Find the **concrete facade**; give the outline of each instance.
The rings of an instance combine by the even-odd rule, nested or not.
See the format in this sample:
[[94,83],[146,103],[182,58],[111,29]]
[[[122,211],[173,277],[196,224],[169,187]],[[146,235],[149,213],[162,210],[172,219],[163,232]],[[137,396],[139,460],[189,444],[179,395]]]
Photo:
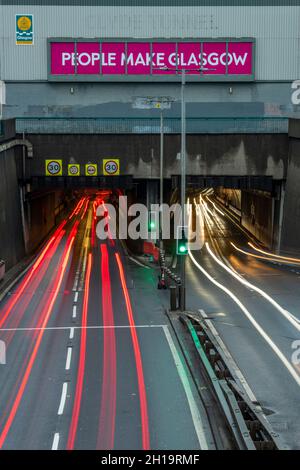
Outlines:
[[[6,117],[38,116],[50,117],[57,116],[75,117],[112,116],[127,118],[137,116],[154,116],[151,111],[132,110],[131,103],[134,96],[151,96],[170,95],[179,100],[179,84],[158,82],[154,84],[148,81],[135,83],[129,81],[116,83],[109,82],[97,83],[48,83],[47,78],[47,37],[84,38],[184,38],[199,39],[251,37],[256,40],[255,65],[255,82],[210,83],[205,82],[189,84],[187,88],[188,116],[275,116],[297,112],[297,108],[291,104],[291,82],[300,76],[298,27],[300,16],[300,4],[280,2],[275,6],[258,4],[253,6],[248,1],[242,6],[235,6],[233,2],[211,2],[195,1],[186,3],[182,1],[143,2],[123,1],[113,3],[86,1],[70,2],[66,1],[20,2],[11,0],[0,4],[0,79],[6,82],[7,96]],[[29,13],[34,15],[34,46],[16,46],[15,41],[15,16],[25,9]],[[170,116],[179,116],[179,105],[170,111]],[[211,127],[214,132],[213,121]]]
[[[83,174],[85,163],[98,163],[98,173],[102,175],[102,160],[106,158],[119,158],[121,174],[125,176],[130,175],[136,179],[151,179],[159,178],[160,146],[160,139],[158,135],[143,134],[135,135],[112,135],[102,134],[55,135],[47,134],[41,135],[31,134],[30,138],[34,148],[34,158],[29,162],[28,171],[28,176],[45,176],[45,159],[58,158],[63,160],[63,174],[67,176],[67,163],[78,163],[82,165],[81,174]],[[195,134],[187,136],[187,175],[206,175],[269,176],[277,180],[281,180],[285,178],[287,171],[288,139],[287,134],[254,134],[204,135]],[[165,178],[170,178],[174,175],[180,175],[180,149],[181,139],[180,135],[166,135],[164,139]]]
[[288,167],[283,215],[282,232],[281,246],[284,251],[295,253],[299,253],[300,225],[300,157],[300,120],[291,120],[290,124],[289,135],[290,139]]
[[[21,260],[25,253],[24,231],[23,230],[21,206],[21,196],[18,181],[16,154],[16,149],[14,148],[0,153],[0,176],[1,180],[0,185],[0,259],[4,260],[6,264],[6,269],[8,269]],[[14,137],[14,125],[13,121],[9,121],[3,126],[3,133],[0,137],[0,143]]]

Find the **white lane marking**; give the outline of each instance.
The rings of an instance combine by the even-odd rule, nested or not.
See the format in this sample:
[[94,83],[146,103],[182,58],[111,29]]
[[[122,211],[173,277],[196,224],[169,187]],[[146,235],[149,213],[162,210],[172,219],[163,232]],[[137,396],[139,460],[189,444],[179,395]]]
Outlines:
[[153,324],[155,325],[137,325],[133,326],[129,325],[115,325],[109,326],[111,325],[103,326],[76,326],[72,327],[68,326],[56,327],[49,327],[41,328],[35,327],[29,328],[0,328],[0,332],[3,331],[37,331],[44,330],[42,331],[50,330],[48,331],[55,330],[69,330],[73,328],[74,330],[79,329],[106,329],[104,328],[112,329],[117,328],[115,329],[137,328],[162,328],[168,325],[157,324]]
[[254,327],[258,332],[264,339],[268,344],[295,380],[298,386],[300,386],[300,378],[296,371],[281,351],[263,329],[258,323],[240,300],[227,288],[214,279],[212,277],[196,260],[193,256],[189,248],[189,255],[192,261],[196,266],[211,282],[222,290],[237,304]]
[[71,327],[70,330],[70,334],[69,339],[73,339],[74,338],[74,334],[75,332],[74,327]]
[[63,383],[61,398],[59,407],[58,411],[58,415],[62,415],[64,410],[67,395],[68,383],[66,382]]
[[291,313],[287,311],[288,314],[291,315],[291,316],[296,322],[300,324],[300,320],[292,314]]
[[65,370],[69,370],[70,368],[71,361],[72,355],[72,347],[68,347],[67,352],[67,356],[66,361]]
[[135,257],[129,256],[129,259],[134,262],[138,265],[142,267],[147,269],[151,269],[151,267],[150,267],[146,265],[145,265],[134,258]]
[[75,304],[78,300],[78,291],[76,291],[74,297],[74,302]]
[[76,318],[77,314],[77,306],[75,305],[74,304],[73,309],[72,318]]
[[163,329],[173,357],[174,361],[186,395],[191,413],[195,429],[201,449],[202,450],[208,450],[208,446],[200,414],[196,403],[183,365],[179,355],[172,337],[166,324],[163,328]]
[[215,260],[215,262],[225,270],[233,277],[236,279],[242,284],[251,289],[252,289],[263,297],[277,309],[299,332],[300,330],[300,324],[292,317],[291,313],[281,307],[274,299],[261,289],[242,278],[234,272],[217,258],[215,254],[212,251],[208,244],[206,242],[206,248],[211,257]]
[[59,433],[55,433],[54,436],[53,442],[51,450],[56,450],[58,449],[59,439],[60,438]]

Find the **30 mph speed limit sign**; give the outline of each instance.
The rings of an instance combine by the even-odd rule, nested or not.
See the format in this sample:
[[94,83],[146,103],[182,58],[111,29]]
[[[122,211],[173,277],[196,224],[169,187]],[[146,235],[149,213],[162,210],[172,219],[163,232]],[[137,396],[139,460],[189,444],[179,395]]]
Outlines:
[[45,161],[45,170],[46,176],[62,176],[62,160],[54,159],[49,159]]
[[103,174],[107,176],[112,176],[119,175],[120,173],[120,168],[119,159],[104,159],[103,162]]

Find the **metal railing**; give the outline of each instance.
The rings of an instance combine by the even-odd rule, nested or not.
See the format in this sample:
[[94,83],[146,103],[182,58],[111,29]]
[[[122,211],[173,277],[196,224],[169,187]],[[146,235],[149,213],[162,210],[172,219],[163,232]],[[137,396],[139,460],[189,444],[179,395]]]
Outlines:
[[287,448],[280,438],[279,434],[275,432],[270,424],[267,420],[259,403],[252,402],[246,391],[240,379],[241,376],[235,365],[233,360],[228,351],[226,353],[218,341],[218,336],[215,336],[204,319],[197,318],[197,316],[192,314],[187,314],[180,317],[181,322],[185,325],[191,336],[199,359],[213,388],[215,396],[226,418],[228,426],[239,450],[282,450]]
[[[16,129],[18,133],[35,134],[160,134],[160,122],[159,117],[128,117],[124,118],[112,117],[79,118],[71,117],[18,117],[16,120]],[[237,133],[288,133],[288,118],[276,116],[268,117],[250,117],[240,116],[238,117],[193,117],[187,118],[186,130],[188,134],[209,133],[213,134],[218,133],[224,134]],[[164,120],[164,133],[169,134],[179,134],[181,129],[181,121],[180,117],[166,117]]]

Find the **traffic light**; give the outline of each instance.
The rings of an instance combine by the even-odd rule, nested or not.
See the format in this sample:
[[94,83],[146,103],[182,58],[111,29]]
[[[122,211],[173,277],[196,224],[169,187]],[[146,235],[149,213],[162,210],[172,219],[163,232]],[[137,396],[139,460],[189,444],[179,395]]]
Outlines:
[[179,255],[187,255],[188,253],[188,244],[187,231],[188,227],[186,226],[178,226],[177,229],[176,249],[176,254]]
[[156,231],[157,227],[157,215],[155,211],[151,211],[149,212],[148,227],[148,231],[151,232]]

